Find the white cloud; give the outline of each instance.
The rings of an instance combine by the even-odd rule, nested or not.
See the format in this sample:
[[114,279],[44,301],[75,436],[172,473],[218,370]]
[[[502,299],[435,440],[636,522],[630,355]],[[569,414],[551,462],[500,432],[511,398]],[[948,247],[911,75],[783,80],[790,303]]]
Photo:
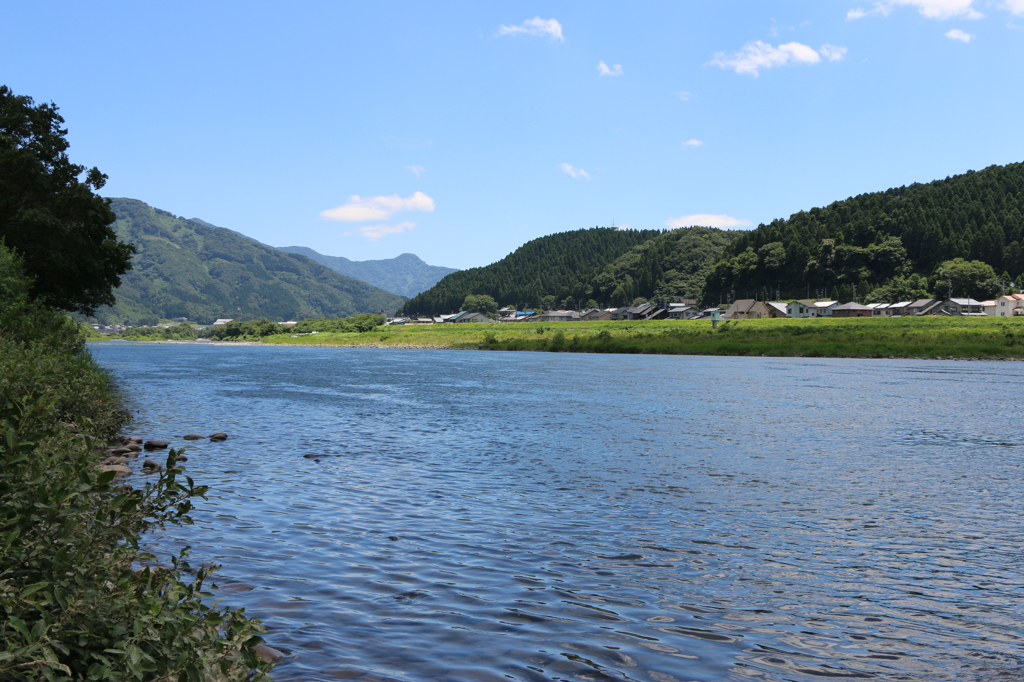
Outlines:
[[1005,0],[1003,6],[1006,10],[1015,15],[1024,15],[1024,0]]
[[600,76],[620,76],[625,73],[621,64],[615,64],[610,69],[604,61],[599,61],[599,63],[596,67]]
[[692,93],[685,91],[681,91],[676,93],[680,100],[686,102],[690,101],[693,97]]
[[324,219],[343,222],[357,222],[389,219],[392,213],[402,211],[434,211],[435,204],[433,199],[421,192],[416,192],[411,196],[405,199],[397,195],[370,197],[351,196],[349,203],[335,208],[322,211],[320,215]]
[[972,39],[972,35],[961,30],[957,29],[953,29],[945,33],[946,37],[952,40],[960,41],[968,44]]
[[590,181],[591,177],[584,169],[575,167],[568,163],[562,163],[557,166],[565,173],[576,179],[581,177]]
[[[896,6],[908,6],[917,8],[918,12],[928,18],[943,20],[955,17],[971,19],[979,19],[985,16],[972,7],[974,0],[886,0],[875,3],[873,8],[867,11],[860,7],[849,10],[846,15],[848,20],[854,20],[876,14],[883,16],[888,16]],[[1021,0],[1007,0],[1007,4],[1021,2]]]
[[749,226],[752,225],[752,221],[736,218],[722,214],[694,214],[666,220],[664,224],[671,228],[675,228],[695,226],[713,227],[724,228]]
[[820,47],[819,50],[820,54],[828,60],[832,62],[841,61],[845,56],[848,50],[844,47],[825,44]]
[[699,147],[704,145],[703,141],[693,138],[692,138],[683,143],[683,147]]
[[409,222],[404,222],[396,225],[389,225],[385,224],[369,226],[364,226],[352,231],[342,233],[343,236],[361,236],[370,241],[376,241],[389,234],[396,234],[405,232],[415,228],[415,223]]
[[425,168],[423,166],[415,165],[410,165],[405,167],[413,173],[418,179],[421,175],[421,174],[425,172]]
[[724,68],[733,70],[737,73],[758,76],[761,69],[765,69],[792,64],[815,64],[820,62],[823,55],[830,61],[840,61],[846,53],[846,48],[830,45],[823,45],[820,53],[809,46],[796,42],[782,44],[776,47],[759,40],[747,44],[739,52],[731,53],[720,52],[715,54],[715,58],[708,63]]
[[539,16],[525,21],[520,25],[509,26],[507,25],[501,25],[498,30],[497,35],[502,36],[523,34],[537,36],[549,36],[551,40],[564,41],[561,24],[556,19],[541,19]]

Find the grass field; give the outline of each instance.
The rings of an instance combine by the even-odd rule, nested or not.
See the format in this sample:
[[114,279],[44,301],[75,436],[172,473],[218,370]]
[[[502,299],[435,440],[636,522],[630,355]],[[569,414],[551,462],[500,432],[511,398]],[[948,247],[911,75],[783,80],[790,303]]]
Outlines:
[[267,344],[398,347],[433,347],[463,349],[575,352],[822,357],[1024,358],[1024,318],[915,317],[882,319],[860,318],[780,319],[746,320],[720,323],[713,332],[710,321],[640,321],[549,323],[458,324],[382,327],[367,333],[313,334],[292,338],[286,334],[264,338]]

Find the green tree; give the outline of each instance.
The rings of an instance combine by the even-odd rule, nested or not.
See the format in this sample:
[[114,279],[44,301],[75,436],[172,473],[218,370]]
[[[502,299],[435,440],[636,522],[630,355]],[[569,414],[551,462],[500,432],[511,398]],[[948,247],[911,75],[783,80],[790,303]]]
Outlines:
[[7,86],[0,86],[0,240],[20,255],[26,273],[32,281],[31,296],[58,309],[92,314],[98,306],[115,304],[114,289],[120,285],[120,277],[130,269],[135,246],[119,242],[111,226],[116,218],[107,200],[95,194],[105,184],[106,176],[97,169],[71,163],[66,154],[68,146],[64,121],[53,103],[36,105],[30,97],[14,95]]
[[934,289],[937,297],[945,297],[948,293],[949,285],[951,282],[954,296],[967,297],[984,300],[999,290],[998,278],[992,266],[980,261],[968,261],[962,258],[957,258],[940,263],[935,270],[935,282]]
[[489,315],[495,315],[498,309],[498,304],[494,298],[485,294],[475,295],[477,294],[471,294],[466,296],[462,303],[461,310],[469,312],[474,312]]

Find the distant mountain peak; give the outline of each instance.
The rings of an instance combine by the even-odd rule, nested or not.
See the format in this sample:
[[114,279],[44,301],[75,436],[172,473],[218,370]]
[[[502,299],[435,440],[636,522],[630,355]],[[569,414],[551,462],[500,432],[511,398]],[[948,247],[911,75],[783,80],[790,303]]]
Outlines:
[[308,247],[298,246],[277,247],[281,251],[305,256],[341,274],[368,282],[386,291],[409,297],[413,296],[430,288],[445,276],[458,270],[457,269],[429,265],[413,253],[404,253],[390,259],[354,261],[344,257],[323,255]]

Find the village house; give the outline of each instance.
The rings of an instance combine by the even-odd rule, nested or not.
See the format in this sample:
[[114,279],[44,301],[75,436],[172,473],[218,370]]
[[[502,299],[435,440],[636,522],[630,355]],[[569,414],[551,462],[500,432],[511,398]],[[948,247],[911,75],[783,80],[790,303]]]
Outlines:
[[970,316],[983,315],[984,311],[980,302],[971,298],[951,298],[942,304],[941,309],[943,313],[951,315]]
[[724,319],[732,320],[737,319],[757,319],[773,317],[772,311],[775,309],[769,307],[765,302],[759,301],[752,299],[744,299],[736,301],[730,305],[723,315]]
[[559,310],[561,311],[551,311],[542,313],[534,317],[531,321],[548,322],[561,322],[578,321],[581,314],[575,311]]
[[793,318],[808,318],[829,316],[832,308],[838,305],[838,301],[822,301],[800,300],[795,300],[789,302],[786,306],[786,316]]
[[695,306],[683,303],[674,303],[669,305],[668,312],[668,318],[676,320],[686,320],[693,319],[700,316],[701,312]]
[[494,320],[480,313],[474,312],[467,312],[463,311],[449,317],[445,322],[452,323],[471,323],[494,322]]
[[872,308],[866,305],[859,304],[855,302],[851,302],[839,305],[831,309],[831,317],[872,317],[874,312]]
[[995,316],[1020,316],[1024,315],[1024,294],[1006,294],[995,299],[995,304],[992,309],[988,314]]
[[934,314],[940,309],[943,301],[940,299],[919,299],[907,305],[906,310],[906,314],[916,316]]
[[583,321],[603,321],[612,319],[611,313],[609,311],[593,308],[587,310],[580,314],[580,319]]

